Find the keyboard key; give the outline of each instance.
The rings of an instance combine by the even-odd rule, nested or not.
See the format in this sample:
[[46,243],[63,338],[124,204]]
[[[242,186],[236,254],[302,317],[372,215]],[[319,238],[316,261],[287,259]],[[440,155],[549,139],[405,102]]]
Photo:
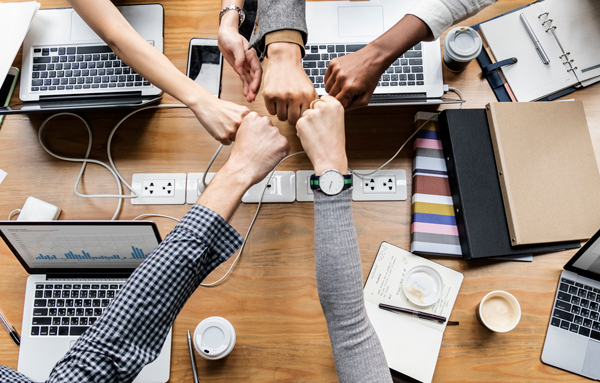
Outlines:
[[40,335],[39,334],[39,327],[37,326],[32,326],[31,329],[31,335],[34,336]]
[[69,335],[72,336],[78,336],[83,334],[89,327],[85,326],[80,326],[78,327],[70,327],[70,331]]
[[68,308],[67,311],[67,315],[73,317],[71,316],[75,316],[75,308]]
[[[43,80],[41,79],[34,80],[36,79],[32,80],[32,86],[42,86],[43,84]],[[36,293],[35,297],[37,298],[41,298],[43,295],[43,291],[39,290],[40,291],[36,291]]]
[[409,65],[423,65],[423,60],[421,59],[410,59],[409,61]]
[[34,302],[34,307],[46,307],[46,299],[35,299]]
[[52,318],[48,317],[34,317],[32,320],[32,324],[35,325],[50,325],[52,321]]
[[[61,78],[60,80],[60,84],[63,85],[67,85],[69,80],[67,79],[69,78]],[[61,293],[60,291],[55,291],[55,293],[59,293],[57,295],[57,297],[60,297]]]
[[320,57],[322,57],[318,54],[306,54],[304,58],[302,59],[305,61],[316,61],[320,60]]
[[45,79],[44,81],[44,85],[46,86],[51,85],[52,81],[51,79]]
[[42,51],[42,55],[44,56],[48,56],[50,54],[49,49],[50,48],[43,48]]
[[79,316],[83,316],[84,314],[84,310],[83,308],[80,308],[76,309],[76,315]]
[[40,335],[43,336],[47,336],[48,334],[48,330],[50,329],[46,326],[42,326],[41,328],[40,326]]
[[576,295],[578,292],[578,288],[574,286],[570,286],[568,292],[573,295]]
[[319,71],[319,75],[322,76],[324,76],[326,73],[326,69],[320,69]]
[[56,90],[56,86],[50,86],[49,89],[51,91]]
[[350,53],[351,52],[355,52],[365,47],[367,45],[365,44],[347,44],[346,47],[346,52]]
[[589,319],[584,319],[583,324],[584,327],[591,328],[591,327],[593,323],[593,321]]
[[71,298],[78,298],[79,296],[79,291],[75,290],[73,291],[71,291]]
[[329,57],[330,55],[330,60],[335,58],[338,57],[337,54],[330,54]]
[[[303,68],[307,69],[311,68],[315,68],[317,67],[317,63],[314,61],[310,61],[308,62],[304,62],[303,64]],[[128,82],[129,81],[133,81],[133,76],[128,76]],[[131,80],[129,78],[130,77],[132,77]]]
[[75,317],[72,317],[71,320],[70,324],[73,326],[74,325],[79,325],[79,318]]
[[413,58],[422,57],[422,52],[418,51],[409,51],[402,55],[406,58]]
[[103,68],[104,68],[104,62],[100,61],[96,63],[96,68],[100,69]]
[[575,282],[575,286],[581,288],[582,288],[585,286],[581,283],[577,282]]
[[88,318],[87,318],[83,317],[85,318],[80,318],[80,325],[88,325]]
[[598,311],[600,309],[600,305],[599,304],[595,302],[591,302],[589,305],[590,310],[594,311]]
[[94,310],[94,316],[98,317],[102,315],[102,310],[101,308],[97,308],[95,309]]
[[571,322],[573,322],[579,325],[583,324],[583,317],[579,316],[575,316],[574,320]]
[[596,340],[600,341],[600,332],[596,331],[593,331],[592,329],[590,336],[592,336],[590,337]]
[[59,327],[58,331],[58,335],[61,336],[65,336],[69,335],[69,327]]
[[588,308],[589,307],[589,303],[591,303],[586,299],[581,299],[580,306],[584,308]]
[[412,66],[411,68],[411,72],[414,73],[422,73],[423,71],[423,66]]
[[115,54],[114,53],[110,53],[109,56],[109,58],[107,59],[112,60],[116,60],[117,58]]
[[592,301],[594,301],[596,298],[596,294],[592,292],[588,291],[587,298],[588,299]]
[[113,61],[112,64],[113,68],[120,68],[122,63],[121,61],[117,60]]
[[561,278],[561,282],[568,283],[566,284],[574,285],[574,282],[565,278]]
[[56,302],[56,306],[59,307],[63,307],[65,306],[65,302],[64,299],[57,299]]
[[589,309],[583,308],[581,310],[581,316],[586,317],[586,318],[589,317],[590,311]]
[[592,326],[592,329],[595,330],[600,331],[600,323],[596,321],[595,320]]
[[568,331],[570,327],[570,322],[565,320],[562,320],[561,323],[560,328]]
[[[46,65],[44,64],[40,64],[38,65],[33,65],[33,71],[45,71],[46,69]],[[43,288],[43,285],[42,286]]]
[[62,318],[61,319],[61,325],[69,325],[70,321],[70,318],[68,317],[64,317]]
[[52,318],[52,325],[60,325],[61,319],[62,318],[56,317],[54,318]]
[[319,68],[325,68],[325,62],[323,61],[318,61],[317,66]]
[[394,68],[391,67],[387,69],[385,73],[394,73]]
[[402,73],[403,71],[402,67],[396,67],[394,68],[395,72],[396,73]]
[[563,311],[562,311],[558,309],[554,309],[553,312],[553,317],[562,319],[570,321],[573,321],[574,315],[570,313]]
[[556,327],[560,327],[561,320],[557,318],[551,318],[551,325]]
[[592,287],[587,285],[584,285],[584,289],[591,291],[592,289]]
[[403,71],[403,73],[410,73],[410,67],[406,66],[407,67],[402,67]]
[[93,309],[89,308],[86,308],[84,314],[88,317],[93,316]]
[[424,75],[422,74],[417,74],[416,77],[417,80],[424,80]]
[[600,315],[598,312],[591,312],[589,317],[593,320],[598,322]]
[[112,68],[112,61],[106,61],[104,64],[105,68]]
[[47,316],[48,314],[48,309],[46,308],[35,308],[33,311],[33,315],[34,317],[39,316]]
[[587,291],[584,289],[582,289],[580,288],[577,294],[578,296],[582,298],[586,298],[587,296]]
[[345,52],[345,46],[343,45],[336,45],[336,47],[334,48],[336,48],[335,52],[339,53],[340,52]]
[[[48,307],[55,307],[56,305],[56,300],[54,299],[48,299],[48,302],[47,300]],[[53,315],[55,314],[51,314],[49,315]]]
[[408,80],[413,80],[413,82],[416,78],[415,79],[415,74],[408,74]]
[[578,306],[572,306],[571,312],[578,315],[579,313],[580,315],[581,308]]
[[328,45],[327,48],[327,52],[330,53],[335,52],[335,48],[334,45]]
[[83,305],[83,300],[81,299],[75,299],[74,304],[75,307],[82,307]]
[[91,307],[92,303],[92,300],[90,299],[84,299],[83,303],[83,307]]
[[569,331],[570,331],[574,333],[578,333],[579,329],[579,325],[575,324],[576,323],[571,323]]
[[50,327],[49,331],[49,335],[52,336],[56,336],[57,334],[58,327],[54,326],[53,326],[51,327]]
[[36,64],[51,63],[51,57],[34,57],[33,59],[33,63]]
[[421,43],[418,44],[413,47],[414,50],[421,50]]
[[314,76],[320,75],[319,74],[319,69],[312,69],[311,71],[311,75]]

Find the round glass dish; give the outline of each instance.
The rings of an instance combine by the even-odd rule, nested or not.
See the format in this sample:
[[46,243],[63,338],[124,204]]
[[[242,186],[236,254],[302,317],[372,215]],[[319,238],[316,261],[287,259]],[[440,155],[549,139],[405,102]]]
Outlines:
[[443,287],[443,281],[440,275],[436,270],[429,266],[421,265],[411,269],[405,274],[403,282],[403,290],[409,301],[418,306],[424,307],[429,306],[437,302],[441,298]]

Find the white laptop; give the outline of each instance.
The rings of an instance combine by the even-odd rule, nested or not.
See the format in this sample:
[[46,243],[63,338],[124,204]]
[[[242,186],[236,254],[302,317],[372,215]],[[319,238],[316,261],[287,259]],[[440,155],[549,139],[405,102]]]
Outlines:
[[[319,95],[325,94],[324,76],[330,59],[357,51],[392,27],[416,4],[419,0],[371,0],[369,1],[310,1],[306,3],[306,18],[308,29],[308,39],[303,66]],[[396,60],[381,77],[372,97],[369,105],[414,105],[447,103],[456,101],[440,99],[444,93],[440,44],[439,39],[431,42],[421,42]]]
[[546,364],[596,380],[600,380],[600,230],[568,261],[560,277],[542,353],[541,360]]
[[[161,239],[155,224],[147,221],[0,221],[0,235],[30,275],[27,279],[18,365],[18,371],[36,381],[46,381],[53,367],[67,352],[81,334],[96,322],[120,290],[131,273],[158,245]],[[165,383],[169,380],[172,328],[166,339],[159,357],[144,368],[134,381],[141,383]]]
[[[112,51],[72,8],[39,10],[35,15],[23,44],[23,54],[19,97],[25,103],[0,109],[0,114],[42,112],[68,110],[141,106],[158,100],[162,91],[150,83],[117,57]],[[162,53],[163,49],[164,8],[159,4],[121,6],[117,7],[132,26],[144,39]]]

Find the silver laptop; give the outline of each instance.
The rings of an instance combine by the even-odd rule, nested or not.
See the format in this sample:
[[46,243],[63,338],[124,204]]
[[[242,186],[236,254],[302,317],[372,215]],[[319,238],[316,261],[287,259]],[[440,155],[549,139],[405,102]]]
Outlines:
[[[27,279],[18,365],[18,371],[36,381],[46,381],[53,367],[66,353],[82,333],[95,323],[116,296],[133,270],[159,245],[161,239],[155,224],[147,221],[0,221],[0,235],[30,275]],[[169,380],[172,328],[166,339],[159,357],[142,370],[134,382],[163,383]]]
[[[396,24],[419,0],[372,0],[370,1],[312,1],[306,3],[306,18],[309,34],[303,66],[319,95],[326,94],[325,89],[324,76],[330,60],[336,57],[353,53],[381,35]],[[439,40],[418,44],[395,61],[381,77],[372,97],[369,105],[410,105],[437,104],[457,101],[441,100],[444,90],[440,44]]]
[[546,364],[596,380],[600,380],[600,230],[569,260],[561,274],[555,298],[550,321],[541,358]]
[[[85,109],[131,106],[141,106],[160,99],[161,90],[150,83],[117,57],[112,51],[72,8],[39,10],[33,18],[30,29],[24,41],[19,98],[26,103],[2,109],[0,114],[17,113],[45,112],[58,110]],[[117,8],[142,37],[162,53],[163,49],[164,9],[160,4],[118,6]]]

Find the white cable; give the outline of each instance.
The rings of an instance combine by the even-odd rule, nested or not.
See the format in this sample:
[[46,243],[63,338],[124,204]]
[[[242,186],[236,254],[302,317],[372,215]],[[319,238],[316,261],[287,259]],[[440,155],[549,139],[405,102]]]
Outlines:
[[178,222],[180,222],[180,220],[171,216],[169,216],[161,214],[154,214],[151,213],[147,214],[142,214],[132,219],[132,221],[134,220],[138,220],[139,218],[146,217],[159,217],[166,218],[174,220]]
[[202,179],[202,183],[205,189],[207,188],[206,179],[207,175],[213,163],[223,147],[223,144],[221,144],[218,148],[213,156],[209,162],[203,175]]
[[[89,155],[91,151],[93,138],[91,129],[89,123],[82,117],[74,113],[66,112],[54,114],[43,121],[38,132],[38,138],[42,147],[47,153],[56,158],[61,160],[73,162],[82,162],[82,166],[76,181],[74,188],[75,194],[81,197],[90,198],[118,198],[118,203],[117,208],[111,220],[115,220],[121,210],[123,198],[137,198],[138,196],[131,186],[126,182],[118,171],[112,157],[110,148],[113,137],[116,131],[126,119],[135,114],[144,110],[156,108],[175,108],[180,107],[184,108],[187,106],[180,104],[162,104],[160,105],[154,105],[134,110],[119,121],[112,130],[109,136],[107,146],[107,153],[110,166],[98,160],[89,159]],[[85,125],[88,131],[88,147],[84,158],[72,158],[60,156],[50,151],[43,142],[42,133],[45,126],[51,119],[62,115],[73,116],[79,118]],[[118,186],[119,191],[119,195],[97,195],[80,193],[77,189],[83,175],[85,169],[88,162],[97,164],[106,168],[114,176]],[[122,181],[131,192],[131,195],[124,195],[121,183]]]
[[11,220],[12,216],[17,212],[21,213],[20,212],[23,210],[21,209],[17,209],[13,210],[13,211],[9,213],[8,218],[8,220]]
[[[387,165],[396,158],[405,146],[421,129],[423,127],[432,120],[438,116],[443,111],[441,111],[433,115],[417,128],[402,145],[394,155],[387,161],[382,165],[375,170],[371,172],[367,173],[363,173],[355,171],[349,168],[351,172],[361,178],[372,175],[376,173]],[[465,101],[462,94],[457,88],[451,87],[450,86],[449,90],[455,93],[459,96],[461,100]],[[459,109],[462,108],[464,103],[460,103]]]
[[300,151],[287,156],[282,159],[273,169],[270,173],[268,177],[264,187],[258,204],[257,209],[244,238],[244,240],[236,257],[227,271],[221,278],[214,282],[210,283],[201,283],[200,285],[204,287],[212,287],[218,284],[224,280],[232,271],[241,256],[250,233],[252,229],[257,217],[268,185],[273,175],[280,164],[286,160],[290,158],[299,154],[305,153],[305,151]]

